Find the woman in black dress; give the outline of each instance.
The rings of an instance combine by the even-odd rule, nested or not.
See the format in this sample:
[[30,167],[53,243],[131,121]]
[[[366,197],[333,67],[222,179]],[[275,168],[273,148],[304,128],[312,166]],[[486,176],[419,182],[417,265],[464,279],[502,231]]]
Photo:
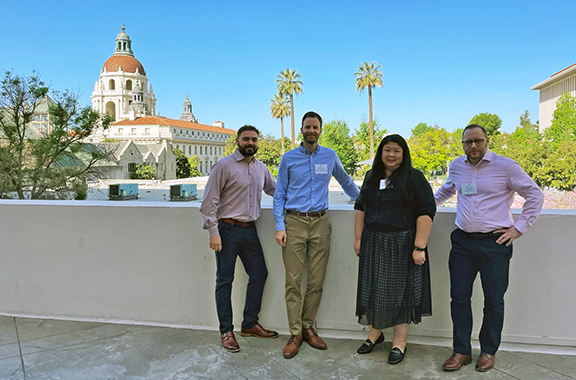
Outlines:
[[422,316],[431,316],[431,301],[430,274],[426,247],[436,209],[432,189],[422,172],[412,167],[409,149],[403,137],[395,134],[384,137],[379,146],[371,169],[367,174],[355,206],[355,240],[354,249],[359,259],[359,269],[356,313],[360,324],[369,325],[369,337],[358,350],[359,354],[370,353],[375,345],[384,341],[383,329],[393,326],[394,338],[388,360],[392,365],[401,362],[406,351],[406,339],[410,323],[419,323]]

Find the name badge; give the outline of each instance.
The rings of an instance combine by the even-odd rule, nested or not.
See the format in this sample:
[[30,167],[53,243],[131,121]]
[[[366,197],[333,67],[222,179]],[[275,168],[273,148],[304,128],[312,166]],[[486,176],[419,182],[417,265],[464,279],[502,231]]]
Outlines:
[[389,184],[389,179],[381,179],[380,181],[380,185],[379,189],[382,190],[387,188]]
[[315,164],[315,174],[328,174],[328,165],[326,164]]
[[467,195],[476,195],[477,193],[477,184],[474,182],[469,183],[463,184],[462,189],[462,194]]

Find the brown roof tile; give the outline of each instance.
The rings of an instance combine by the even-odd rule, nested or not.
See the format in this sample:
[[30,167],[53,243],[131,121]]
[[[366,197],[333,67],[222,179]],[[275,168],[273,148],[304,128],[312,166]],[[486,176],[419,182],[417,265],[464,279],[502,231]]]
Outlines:
[[108,72],[117,72],[120,66],[124,72],[136,73],[136,68],[141,75],[146,75],[143,65],[135,58],[130,56],[116,55],[118,56],[112,56],[106,60],[103,66],[102,71],[103,71],[105,67]]
[[231,129],[216,127],[202,124],[185,121],[158,116],[147,116],[145,117],[140,117],[133,120],[126,119],[112,124],[113,125],[164,125],[181,128],[186,128],[205,131],[222,133],[229,134],[234,134],[237,132]]

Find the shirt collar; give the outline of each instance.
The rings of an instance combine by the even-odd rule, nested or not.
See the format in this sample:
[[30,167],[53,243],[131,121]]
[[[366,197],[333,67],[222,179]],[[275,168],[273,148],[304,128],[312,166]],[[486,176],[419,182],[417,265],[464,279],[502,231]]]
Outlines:
[[322,147],[319,144],[314,152],[310,153],[307,149],[303,147],[303,143],[300,143],[299,147],[296,149],[299,149],[303,154],[307,154],[309,155],[319,153],[319,152]]
[[[484,161],[486,161],[490,162],[494,159],[495,153],[492,152],[488,149],[487,149],[484,155],[480,160],[477,165]],[[466,155],[464,155],[466,164],[467,163],[469,163],[468,159]]]
[[240,153],[238,149],[237,148],[233,154],[233,156],[237,162],[240,161],[245,160],[245,156]]

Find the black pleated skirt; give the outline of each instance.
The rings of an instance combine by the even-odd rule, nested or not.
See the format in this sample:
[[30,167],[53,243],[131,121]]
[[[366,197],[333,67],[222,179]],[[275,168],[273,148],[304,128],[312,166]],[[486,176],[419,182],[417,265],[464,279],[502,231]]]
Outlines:
[[360,324],[371,325],[378,330],[405,323],[420,323],[422,316],[432,316],[430,276],[428,255],[426,251],[426,262],[422,265],[416,265],[412,258],[415,230],[392,232],[385,232],[375,231],[364,228],[361,240],[356,313]]

